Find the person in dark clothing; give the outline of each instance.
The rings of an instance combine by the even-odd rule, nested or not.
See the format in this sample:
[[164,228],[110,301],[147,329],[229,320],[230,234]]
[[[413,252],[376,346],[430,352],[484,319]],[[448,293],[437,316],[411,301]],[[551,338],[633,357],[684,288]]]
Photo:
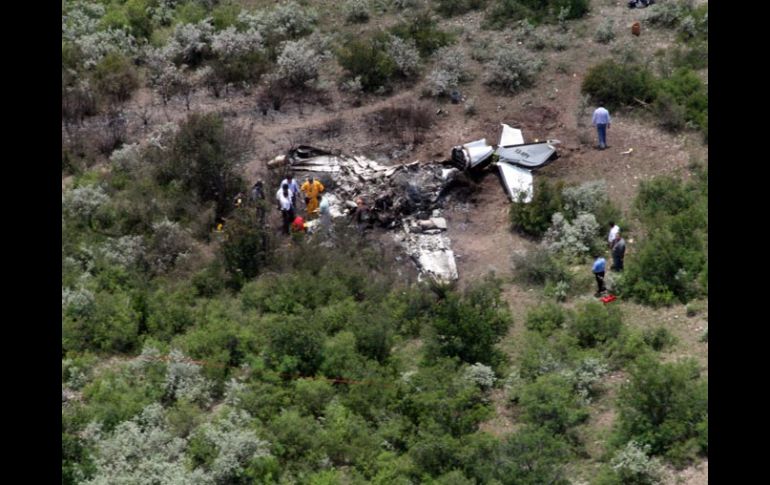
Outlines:
[[264,226],[265,222],[265,212],[264,199],[265,199],[263,186],[263,182],[260,180],[255,183],[250,192],[250,200],[255,207],[256,213],[256,220],[260,225]]
[[617,272],[623,271],[624,263],[624,258],[626,246],[625,245],[625,240],[618,234],[613,245],[612,249],[613,265],[612,270]]

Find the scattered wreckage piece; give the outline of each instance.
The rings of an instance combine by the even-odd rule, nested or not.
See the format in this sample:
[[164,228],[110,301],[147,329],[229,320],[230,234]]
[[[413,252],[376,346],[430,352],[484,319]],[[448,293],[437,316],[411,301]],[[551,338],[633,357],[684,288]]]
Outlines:
[[513,201],[519,201],[523,194],[523,202],[527,203],[531,202],[533,195],[533,177],[531,171],[511,164],[503,161],[498,162],[499,171],[509,197]]
[[491,161],[491,157],[494,152],[494,148],[486,143],[486,139],[482,139],[467,143],[461,146],[454,147],[452,154],[452,160],[460,169],[465,170],[482,167],[486,161]]
[[492,155],[497,154],[499,160],[531,169],[539,168],[553,159],[556,152],[554,145],[559,144],[559,140],[549,140],[542,142],[525,143],[521,130],[502,123],[500,142],[497,148],[487,144],[486,139],[477,140],[453,148],[451,159],[453,164],[462,170],[479,170],[486,166],[488,162],[492,162]]
[[523,137],[522,130],[513,128],[506,124],[501,123],[502,129],[499,145],[500,147],[507,146],[521,145],[525,143]]
[[548,163],[556,152],[554,144],[558,143],[558,140],[548,140],[547,142],[531,143],[521,145],[509,146],[501,146],[496,151],[499,157],[499,161],[501,161],[531,169],[538,168]]
[[458,273],[454,253],[451,248],[450,240],[442,230],[437,228],[429,229],[424,228],[425,222],[438,226],[446,223],[444,218],[436,217],[423,222],[410,217],[403,220],[403,233],[396,235],[396,239],[402,246],[415,263],[420,271],[418,278],[421,279],[425,276],[442,283],[448,283],[458,279]]

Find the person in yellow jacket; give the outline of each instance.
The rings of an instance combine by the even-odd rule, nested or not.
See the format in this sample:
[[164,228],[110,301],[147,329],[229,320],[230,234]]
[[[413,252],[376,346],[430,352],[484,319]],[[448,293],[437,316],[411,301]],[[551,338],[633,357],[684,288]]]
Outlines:
[[318,210],[318,195],[326,189],[320,181],[316,180],[310,176],[309,180],[305,181],[299,189],[304,193],[305,197],[307,216],[308,219],[313,218]]

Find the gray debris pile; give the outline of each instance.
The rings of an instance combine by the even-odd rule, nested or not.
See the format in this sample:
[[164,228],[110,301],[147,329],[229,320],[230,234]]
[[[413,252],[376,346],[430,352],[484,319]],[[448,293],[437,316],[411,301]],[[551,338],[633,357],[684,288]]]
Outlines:
[[329,201],[331,216],[336,219],[357,210],[356,200],[362,198],[368,208],[368,224],[389,229],[404,227],[403,233],[397,236],[405,251],[417,264],[421,277],[426,276],[445,282],[456,280],[458,276],[450,241],[445,234],[447,223],[439,211],[443,198],[452,187],[459,183],[460,172],[453,168],[447,169],[439,165],[420,165],[419,161],[391,166],[386,166],[362,156],[346,156],[307,146],[301,146],[288,154],[277,157],[268,163],[268,167],[290,169],[300,178],[311,175],[318,178],[327,188],[323,196]]
[[[395,235],[395,239],[404,247],[406,252],[413,260],[420,271],[420,276],[425,275],[440,282],[450,282],[456,280],[458,276],[454,253],[451,248],[451,243],[445,232],[447,227],[446,220],[441,217],[434,217],[424,220],[419,220],[409,216],[403,220],[403,231]],[[438,214],[438,210],[433,213]]]

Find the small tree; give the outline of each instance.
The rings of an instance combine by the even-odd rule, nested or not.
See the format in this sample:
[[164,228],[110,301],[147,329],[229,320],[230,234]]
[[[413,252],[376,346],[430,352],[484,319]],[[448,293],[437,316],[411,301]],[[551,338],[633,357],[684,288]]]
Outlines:
[[244,282],[257,276],[269,261],[272,250],[272,241],[266,227],[259,225],[254,219],[252,212],[247,209],[240,209],[235,211],[227,223],[225,229],[226,236],[222,246],[226,270],[229,272],[232,284],[237,287],[242,286]]
[[250,130],[231,125],[226,125],[220,115],[212,113],[205,114],[191,113],[181,125],[171,148],[170,159],[166,166],[165,181],[180,180],[186,189],[193,191],[201,202],[212,201],[216,203],[216,216],[223,216],[231,210],[231,200],[243,186],[240,171],[250,139]]
[[[708,381],[700,378],[700,373],[696,364],[693,360],[676,363],[661,364],[654,356],[643,355],[631,370],[630,381],[621,388],[618,399],[618,405],[620,412],[616,433],[617,440],[622,444],[633,439],[643,446],[649,445],[651,455],[665,455],[676,464],[683,464],[690,460],[699,449],[705,451],[698,440],[707,430],[707,426],[701,425],[708,420]],[[707,447],[707,434],[705,442]]]
[[498,282],[493,279],[489,279],[469,290],[462,296],[452,292],[436,304],[433,326],[434,335],[430,351],[433,355],[456,356],[470,364],[480,363],[498,365],[504,356],[493,346],[504,336],[511,323],[511,316],[505,304],[500,297],[501,291]]
[[122,103],[130,99],[132,94],[139,86],[139,80],[135,69],[128,58],[116,52],[110,52],[94,67],[93,78],[96,90],[112,103]]
[[524,388],[520,399],[524,418],[529,422],[542,427],[556,434],[562,434],[572,427],[586,419],[588,415],[577,396],[573,391],[573,386],[565,376],[554,374],[548,374],[538,378],[535,382],[528,385]]

